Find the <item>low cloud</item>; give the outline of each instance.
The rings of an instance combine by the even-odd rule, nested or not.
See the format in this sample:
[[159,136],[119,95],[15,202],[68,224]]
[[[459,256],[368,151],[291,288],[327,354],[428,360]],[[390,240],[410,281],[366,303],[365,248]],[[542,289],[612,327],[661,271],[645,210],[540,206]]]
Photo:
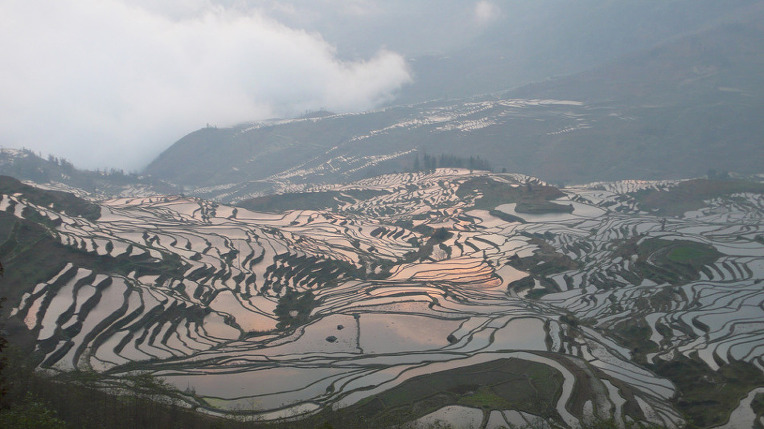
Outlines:
[[482,0],[476,3],[474,12],[476,21],[481,24],[490,22],[497,18],[500,12],[499,7],[489,1]]
[[292,29],[255,10],[237,10],[211,5],[171,14],[114,0],[0,1],[0,47],[4,55],[0,77],[0,145],[27,148],[66,157],[79,166],[139,169],[180,136],[208,123],[221,126],[257,119],[288,116],[321,107],[336,111],[356,111],[368,109],[393,98],[398,89],[412,80],[406,62],[399,54],[383,50],[363,61],[339,61],[337,51],[318,34]]

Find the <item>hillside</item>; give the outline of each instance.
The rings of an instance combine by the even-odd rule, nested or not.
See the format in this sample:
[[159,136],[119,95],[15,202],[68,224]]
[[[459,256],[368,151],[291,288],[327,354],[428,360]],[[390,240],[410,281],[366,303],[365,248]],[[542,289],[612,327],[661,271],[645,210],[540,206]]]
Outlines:
[[736,21],[671,41],[580,74],[536,84],[499,95],[393,107],[371,112],[259,123],[222,129],[208,128],[189,134],[160,155],[145,171],[151,176],[180,186],[193,195],[225,201],[234,201],[265,193],[298,189],[308,183],[336,183],[394,171],[409,171],[417,154],[477,156],[490,160],[493,168],[534,175],[554,183],[583,183],[599,180],[640,179],[666,179],[703,175],[710,169],[748,174],[760,172],[760,159],[764,159],[764,124],[758,119],[764,115],[764,85],[760,71],[764,65],[764,29],[758,21]]
[[[270,208],[272,214],[181,196],[112,199],[99,203],[100,215],[96,220],[70,210],[78,200],[70,196],[68,205],[48,204],[62,195],[17,184],[0,199],[0,258],[7,269],[2,288],[8,299],[3,309],[11,341],[32,344],[34,364],[53,372],[96,371],[102,386],[129,386],[136,371],[154,376],[174,388],[173,399],[212,413],[242,413],[260,421],[314,414],[331,408],[363,420],[365,427],[444,419],[457,425],[483,427],[487,423],[526,425],[538,418],[573,427],[590,416],[651,422],[666,427],[688,421],[698,427],[712,427],[754,412],[749,402],[764,385],[761,366],[762,275],[762,220],[764,193],[761,183],[723,180],[601,183],[559,189],[529,176],[442,168],[431,172],[386,175],[267,200],[242,201],[243,206]],[[694,188],[704,201],[686,196]]]
[[179,191],[176,187],[148,177],[113,169],[108,171],[95,171],[80,169],[65,159],[50,156],[46,159],[28,149],[20,149],[0,148],[0,174],[13,177],[20,180],[42,184],[51,189],[73,193],[90,198],[110,198],[116,196],[150,195],[160,193],[173,193]]

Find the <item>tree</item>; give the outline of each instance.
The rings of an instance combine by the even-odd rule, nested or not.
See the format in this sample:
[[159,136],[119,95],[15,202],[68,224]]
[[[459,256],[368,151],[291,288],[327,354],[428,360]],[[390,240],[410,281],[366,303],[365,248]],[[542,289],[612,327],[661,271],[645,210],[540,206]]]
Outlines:
[[437,242],[442,242],[448,240],[453,234],[448,231],[445,227],[441,227],[433,232],[431,239],[432,239]]
[[0,427],[11,428],[38,429],[63,429],[67,427],[66,423],[57,417],[56,413],[41,402],[37,400],[29,393],[22,403],[0,413]]
[[[3,330],[4,326],[0,325],[0,406],[4,405],[4,400],[7,393],[7,388],[5,378],[5,370],[7,366],[7,358],[4,353],[4,351],[8,344],[3,334]],[[2,311],[2,304],[5,299],[0,297],[0,314]],[[2,268],[1,264],[0,268]],[[2,275],[1,271],[0,275]]]

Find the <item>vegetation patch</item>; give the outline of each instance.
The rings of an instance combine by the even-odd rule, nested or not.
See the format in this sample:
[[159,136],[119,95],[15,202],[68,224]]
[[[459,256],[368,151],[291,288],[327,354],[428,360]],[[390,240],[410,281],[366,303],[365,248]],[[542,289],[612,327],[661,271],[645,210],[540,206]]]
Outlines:
[[629,348],[632,353],[632,357],[634,361],[640,364],[647,364],[646,354],[658,351],[658,345],[650,340],[652,331],[651,329],[642,317],[633,317],[631,320],[623,321],[615,325],[611,330],[614,337],[621,344]]
[[277,329],[286,329],[303,325],[309,321],[311,312],[317,305],[314,294],[310,291],[302,292],[297,292],[289,289],[279,300],[275,310],[275,314],[279,321],[277,325]]
[[704,261],[712,262],[716,259],[712,249],[704,249],[694,244],[692,245],[681,245],[673,247],[668,251],[666,256],[668,260],[675,263],[694,264]]
[[679,216],[688,211],[696,210],[704,206],[704,201],[714,198],[736,193],[750,192],[755,193],[764,193],[764,184],[750,181],[740,180],[696,179],[681,182],[675,186],[665,190],[646,189],[638,191],[633,194],[642,209],[659,215],[670,216]]
[[563,213],[572,213],[574,210],[572,204],[565,205],[556,203],[549,201],[536,201],[538,202],[521,201],[515,207],[515,212],[529,214],[540,214]]
[[473,197],[478,193],[482,195],[474,201],[473,208],[491,210],[502,204],[515,203],[526,213],[546,213],[563,211],[570,212],[573,208],[550,202],[551,200],[566,196],[558,188],[529,182],[521,185],[514,185],[496,181],[488,177],[476,177],[466,181],[460,185],[456,193],[462,199]]
[[513,223],[511,222],[528,223],[525,219],[494,209],[489,211],[489,214],[502,220],[506,222]]
[[669,379],[677,385],[678,395],[672,400],[674,404],[685,416],[688,420],[688,426],[701,428],[718,426],[726,422],[729,418],[730,413],[736,408],[740,400],[746,396],[752,389],[764,385],[764,374],[752,364],[739,361],[734,361],[720,367],[719,371],[713,371],[704,363],[681,355],[671,361],[660,361],[651,367],[656,373]]
[[23,194],[23,198],[36,205],[43,207],[48,207],[59,212],[63,212],[71,216],[82,217],[91,221],[97,220],[100,216],[100,207],[95,204],[79,198],[72,194],[67,192],[45,190],[24,184],[14,178],[7,176],[0,176],[0,194],[12,195],[18,193]]
[[764,415],[764,393],[757,393],[754,398],[751,404],[752,409],[756,415],[756,421],[762,421],[760,420]]
[[453,237],[453,233],[443,227],[436,229],[429,227],[425,228],[421,228],[417,231],[429,236],[426,242],[420,246],[418,246],[418,241],[411,244],[419,247],[418,249],[405,253],[401,262],[409,263],[417,261],[425,261],[429,259],[436,245],[450,255],[451,249],[442,243]]
[[568,256],[557,252],[556,249],[541,238],[534,236],[530,236],[530,243],[536,245],[539,249],[532,255],[527,257],[521,258],[516,255],[510,258],[508,264],[519,270],[529,272],[538,278],[542,278],[550,275],[574,269],[579,268],[579,263],[575,261]]
[[333,285],[345,278],[365,278],[366,274],[365,270],[358,268],[346,261],[304,255],[300,256],[292,254],[281,254],[274,257],[274,264],[268,267],[264,274],[263,285],[260,292],[264,294],[269,293],[281,294],[283,288],[299,285],[302,287],[311,289]]
[[0,427],[7,428],[53,429],[74,428],[94,429],[107,428],[211,428],[250,428],[255,426],[232,420],[205,415],[182,405],[181,398],[187,396],[147,373],[117,378],[92,372],[75,371],[53,376],[35,372],[27,354],[15,347],[10,347],[1,354],[5,365],[1,365],[0,402]]
[[521,279],[511,282],[508,286],[508,290],[513,290],[516,292],[533,288],[535,285],[535,281],[532,276],[528,276]]
[[550,418],[557,417],[554,405],[561,392],[563,377],[554,369],[546,365],[524,360],[508,358],[425,375],[411,379],[391,389],[351,407],[347,411],[351,413],[367,416],[372,423],[393,425],[410,421],[449,405],[462,405],[490,410],[495,409],[514,409]]
[[700,278],[699,274],[705,266],[713,264],[721,255],[716,249],[709,245],[697,242],[684,240],[667,240],[655,238],[641,242],[636,248],[638,258],[635,266],[640,274],[644,277],[659,283],[681,284],[690,281],[696,280]]
[[477,170],[491,171],[491,167],[489,162],[480,158],[480,156],[471,156],[468,158],[452,155],[441,154],[439,158],[435,156],[431,156],[426,153],[422,154],[424,155],[421,163],[417,152],[412,164],[411,171],[433,171],[437,168],[468,168],[470,171]]
[[282,212],[292,210],[305,210],[336,209],[344,204],[351,204],[357,201],[363,201],[381,195],[387,194],[387,191],[377,190],[348,190],[346,191],[331,191],[309,192],[268,195],[242,201],[236,204],[237,206],[254,211],[261,212]]

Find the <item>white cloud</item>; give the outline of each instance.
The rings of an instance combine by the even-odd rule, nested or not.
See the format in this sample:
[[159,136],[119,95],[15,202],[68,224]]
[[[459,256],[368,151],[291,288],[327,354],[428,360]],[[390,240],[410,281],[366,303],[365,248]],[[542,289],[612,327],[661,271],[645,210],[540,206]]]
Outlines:
[[29,148],[67,157],[79,166],[139,168],[182,135],[208,123],[222,126],[249,120],[291,115],[320,107],[338,111],[365,110],[390,99],[400,87],[412,79],[404,59],[396,53],[382,50],[366,61],[340,62],[334,48],[318,35],[289,28],[255,10],[232,10],[201,1],[186,9],[180,1],[163,10],[115,0],[64,0],[30,1],[0,0],[0,48],[3,53],[0,74],[0,145]]
[[485,0],[480,0],[475,6],[474,15],[475,13],[475,18],[478,23],[486,23],[492,21],[497,18],[500,12],[499,7],[489,1]]

